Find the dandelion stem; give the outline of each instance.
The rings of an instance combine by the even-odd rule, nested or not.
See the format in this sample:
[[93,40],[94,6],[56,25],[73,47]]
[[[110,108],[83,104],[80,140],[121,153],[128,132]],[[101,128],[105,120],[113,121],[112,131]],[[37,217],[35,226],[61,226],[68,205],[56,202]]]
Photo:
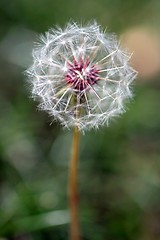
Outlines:
[[78,198],[77,179],[77,175],[78,161],[79,143],[80,135],[79,131],[77,127],[74,128],[73,136],[71,154],[70,166],[69,173],[69,195],[70,213],[71,220],[70,231],[70,240],[80,240],[79,222],[78,215]]

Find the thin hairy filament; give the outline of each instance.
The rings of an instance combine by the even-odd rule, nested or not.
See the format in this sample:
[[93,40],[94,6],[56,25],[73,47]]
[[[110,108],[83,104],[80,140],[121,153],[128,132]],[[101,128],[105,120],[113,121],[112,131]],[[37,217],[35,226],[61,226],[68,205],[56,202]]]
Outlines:
[[108,58],[115,53],[118,49],[115,50],[103,58],[101,59],[97,62],[95,63],[98,64],[99,64]]
[[70,228],[70,240],[80,240],[79,219],[78,218],[78,198],[77,179],[77,175],[78,161],[79,145],[79,141],[80,135],[79,131],[77,127],[74,128],[74,129],[72,145],[71,156],[69,174],[69,196],[70,214],[71,219]]
[[98,71],[101,72],[106,72],[114,70],[118,70],[124,68],[124,66],[117,66],[117,67],[105,69]]

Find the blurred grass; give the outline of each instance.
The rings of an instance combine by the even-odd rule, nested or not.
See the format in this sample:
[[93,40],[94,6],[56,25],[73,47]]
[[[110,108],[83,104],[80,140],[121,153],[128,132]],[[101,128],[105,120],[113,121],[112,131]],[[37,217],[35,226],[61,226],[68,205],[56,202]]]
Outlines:
[[[50,125],[50,120],[46,113],[36,111],[36,104],[29,97],[29,90],[27,89],[23,72],[31,60],[30,53],[38,32],[43,32],[56,24],[64,26],[71,18],[82,23],[95,19],[104,27],[119,34],[135,26],[148,26],[159,34],[160,12],[160,2],[156,0],[131,1],[117,0],[60,1],[42,0],[35,1],[27,0],[18,0],[12,1],[0,0],[0,62],[1,66],[0,73],[0,180],[0,236],[7,239],[30,240],[53,239],[58,240],[67,238],[68,231],[67,198],[67,176],[71,133],[62,131],[57,123]],[[159,111],[160,101],[160,91],[159,72],[158,74],[145,79],[138,78],[133,90],[135,95],[133,102],[128,105],[128,111],[121,117],[110,124],[109,128],[103,128],[96,132],[91,131],[81,138],[80,164],[79,173],[80,203],[80,216],[83,235],[83,239],[99,240],[103,239],[116,240],[158,240],[160,236],[160,173],[160,115]]]

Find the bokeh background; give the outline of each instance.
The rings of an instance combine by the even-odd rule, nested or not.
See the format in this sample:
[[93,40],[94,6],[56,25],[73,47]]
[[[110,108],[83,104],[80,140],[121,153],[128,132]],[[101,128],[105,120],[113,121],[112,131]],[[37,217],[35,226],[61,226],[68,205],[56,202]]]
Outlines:
[[139,73],[133,88],[134,94],[134,99],[128,106],[127,112],[121,117],[112,122],[108,128],[103,128],[97,131],[88,132],[81,138],[79,176],[80,210],[80,217],[82,236],[82,240],[160,240],[160,234],[160,13],[160,0],[154,0],[60,0],[0,0],[0,240],[63,240],[68,239],[68,230],[69,222],[67,196],[67,189],[68,167],[72,134],[71,132],[63,131],[57,123],[50,124],[51,120],[46,113],[37,111],[37,103],[32,101],[23,72],[31,63],[31,53],[33,45],[39,35],[55,25],[63,26],[72,19],[83,24],[94,19],[105,28],[112,32],[116,32],[123,46],[133,53],[131,63]]

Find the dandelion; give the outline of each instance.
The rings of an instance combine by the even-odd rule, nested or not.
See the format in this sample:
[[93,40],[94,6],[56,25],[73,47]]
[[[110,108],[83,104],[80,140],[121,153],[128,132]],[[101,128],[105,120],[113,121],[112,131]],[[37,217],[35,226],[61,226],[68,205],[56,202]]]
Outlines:
[[74,127],[73,140],[70,165],[69,178],[69,196],[71,219],[71,223],[70,240],[80,240],[78,213],[77,169],[78,161],[79,135],[80,131],[84,131],[93,128],[97,128],[102,125],[107,124],[111,118],[121,114],[125,109],[124,104],[125,100],[132,97],[130,86],[137,73],[128,64],[130,57],[128,54],[120,49],[120,45],[114,34],[107,34],[101,31],[100,27],[95,23],[82,27],[75,23],[67,25],[64,30],[59,28],[48,31],[45,35],[41,36],[41,42],[35,48],[33,52],[33,65],[27,71],[29,81],[32,85],[32,96],[40,101],[39,108],[48,112],[54,119],[59,121],[63,127],[69,128]]
[[54,119],[59,121],[64,127],[69,128],[76,126],[80,130],[84,131],[93,128],[97,128],[102,125],[107,124],[111,118],[120,114],[125,111],[124,103],[126,99],[130,98],[132,94],[129,87],[136,75],[136,72],[128,64],[130,57],[127,53],[121,50],[118,42],[114,34],[104,34],[96,22],[83,28],[75,23],[67,25],[65,29],[52,29],[41,37],[41,42],[35,48],[33,52],[33,65],[27,70],[28,78],[32,85],[32,96],[40,101],[39,108],[48,112]]

